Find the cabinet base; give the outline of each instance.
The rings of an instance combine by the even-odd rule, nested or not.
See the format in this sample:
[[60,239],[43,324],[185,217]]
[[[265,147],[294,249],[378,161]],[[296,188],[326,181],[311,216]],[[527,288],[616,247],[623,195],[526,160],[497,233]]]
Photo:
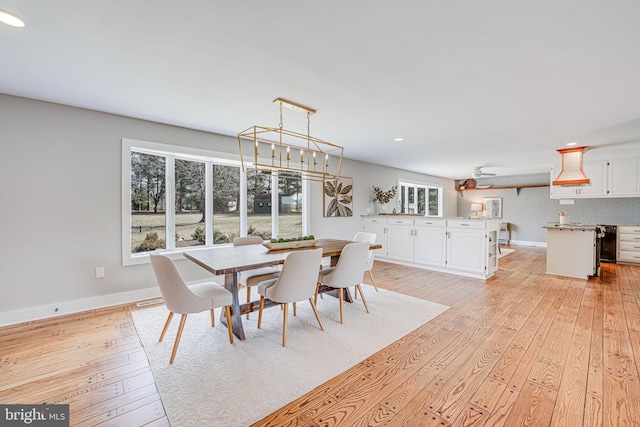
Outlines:
[[468,277],[477,279],[486,280],[494,276],[494,273],[488,274],[483,274],[458,270],[454,270],[449,268],[426,265],[407,262],[400,261],[392,259],[376,256],[376,260],[401,265],[433,271],[449,274],[460,276]]

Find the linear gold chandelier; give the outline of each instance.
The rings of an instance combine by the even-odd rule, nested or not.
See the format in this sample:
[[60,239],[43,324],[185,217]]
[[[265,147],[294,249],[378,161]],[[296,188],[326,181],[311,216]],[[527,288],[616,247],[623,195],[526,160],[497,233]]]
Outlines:
[[[253,126],[238,134],[238,144],[243,171],[250,174],[270,174],[277,170],[278,176],[299,178],[314,181],[334,180],[340,178],[343,154],[343,147],[313,137],[310,133],[310,117],[316,110],[278,97],[273,102],[279,104],[280,114],[280,122],[278,127]],[[283,124],[283,106],[296,111],[307,113],[307,135],[284,129]],[[243,151],[243,141],[247,146],[250,142],[253,155],[253,164],[248,155],[246,160]]]

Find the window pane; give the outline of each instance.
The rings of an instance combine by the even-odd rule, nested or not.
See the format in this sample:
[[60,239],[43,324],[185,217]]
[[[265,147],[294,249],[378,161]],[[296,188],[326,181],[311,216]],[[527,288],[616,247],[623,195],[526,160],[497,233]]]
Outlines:
[[271,174],[247,174],[247,231],[248,235],[260,235],[264,240],[271,239],[272,234],[271,215]]
[[401,213],[407,213],[408,211],[407,206],[406,193],[406,189],[407,187],[401,184],[400,189]]
[[302,182],[300,178],[288,176],[288,177],[278,177],[279,205],[278,228],[278,234],[294,237],[302,236]]
[[422,187],[417,188],[418,194],[417,213],[421,214],[425,214],[426,210],[426,189]]
[[175,161],[175,239],[177,248],[183,247],[200,246],[205,244],[206,229],[205,220],[205,163],[199,162],[177,159]]
[[166,238],[165,234],[166,222],[165,205],[166,201],[165,192],[165,175],[166,161],[165,157],[131,151],[131,253],[143,252],[166,248]]
[[428,214],[431,215],[435,216],[439,215],[439,189],[435,188],[429,188],[429,209]]
[[415,187],[412,186],[408,187],[408,208],[407,213],[412,214],[416,212],[415,199],[415,191],[416,191]]
[[240,236],[240,167],[219,165],[213,165],[213,228],[214,244],[231,243],[235,237]]

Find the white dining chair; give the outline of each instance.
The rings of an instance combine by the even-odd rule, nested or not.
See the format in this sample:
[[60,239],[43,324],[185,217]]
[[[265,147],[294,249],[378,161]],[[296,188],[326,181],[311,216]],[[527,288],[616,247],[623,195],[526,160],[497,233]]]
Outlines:
[[327,269],[319,270],[318,283],[333,288],[338,289],[339,293],[340,319],[340,323],[343,323],[343,302],[345,289],[355,285],[356,292],[360,293],[366,312],[369,313],[368,307],[360,285],[362,281],[368,260],[369,243],[350,243],[345,246],[341,254],[335,267],[331,267]]
[[[365,267],[365,271],[368,275],[373,285],[376,292],[379,292],[371,271],[372,271],[374,262],[375,255],[374,250],[369,250],[368,253],[367,263]],[[352,241],[359,242],[366,242],[370,244],[375,244],[377,236],[375,233],[363,232],[357,232],[354,237]]]
[[161,291],[162,296],[169,313],[159,339],[161,343],[175,313],[182,314],[169,363],[173,364],[188,314],[210,310],[212,327],[215,326],[214,308],[224,307],[230,343],[234,344],[230,312],[230,306],[232,302],[232,294],[217,283],[213,282],[202,283],[189,287],[184,281],[180,273],[172,260],[166,256],[158,254],[151,254],[150,259],[152,267]]
[[280,276],[275,279],[266,280],[258,284],[258,292],[261,296],[260,300],[258,322],[258,329],[261,327],[265,298],[283,305],[283,320],[282,347],[286,346],[287,317],[288,313],[288,303],[294,303],[307,299],[311,305],[320,328],[324,331],[313,297],[316,291],[316,286],[323,249],[316,249],[295,251],[288,254],[285,260]]
[[[275,267],[265,267],[256,269],[238,272],[238,286],[245,286],[247,289],[247,303],[251,301],[251,288],[258,285],[260,282],[271,279],[277,278],[280,274],[280,270]],[[237,246],[261,244],[263,243],[263,239],[259,236],[247,236],[245,237],[236,237],[233,241],[233,246]],[[245,318],[249,319],[249,313],[247,313]]]

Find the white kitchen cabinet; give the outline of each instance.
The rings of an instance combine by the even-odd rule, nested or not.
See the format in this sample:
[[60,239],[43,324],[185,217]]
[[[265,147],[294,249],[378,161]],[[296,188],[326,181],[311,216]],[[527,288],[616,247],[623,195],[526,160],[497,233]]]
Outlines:
[[387,238],[387,258],[402,261],[413,262],[413,220],[409,219],[387,219],[387,226],[388,233]]
[[[585,174],[590,180],[590,184],[573,186],[555,186],[551,183],[551,198],[582,198],[607,197],[607,162],[598,162],[596,163],[587,163],[583,164],[583,170]],[[551,182],[553,182],[561,171],[561,166],[553,168],[551,176]]]
[[415,221],[414,230],[414,262],[422,264],[431,265],[439,267],[446,267],[446,220],[421,219]]
[[365,231],[377,233],[378,238],[377,243],[383,244],[383,250],[376,251],[377,258],[408,265],[450,273],[485,279],[493,275],[497,269],[498,265],[496,253],[497,247],[499,221],[491,220],[461,220],[457,219],[393,217],[367,217],[364,221]]
[[[595,198],[618,197],[640,197],[640,159],[622,159],[601,162],[587,163],[583,164],[583,170],[591,182],[587,185],[567,186],[555,186],[551,183],[550,190],[551,199],[571,198]],[[550,179],[552,183],[555,180],[562,168],[557,166],[552,168]]]
[[640,160],[634,159],[625,159],[621,160],[610,161],[608,165],[609,185],[609,196],[640,196]]
[[640,226],[622,226],[618,226],[618,240],[617,245],[618,247],[617,262],[627,263],[640,264]]
[[367,232],[376,234],[376,243],[382,245],[382,248],[375,251],[375,256],[386,257],[387,253],[387,228],[387,223],[386,219],[378,217],[370,217],[364,219],[364,230]]
[[453,269],[478,273],[484,273],[485,267],[486,252],[484,223],[472,221],[448,221],[447,228],[447,267]]

